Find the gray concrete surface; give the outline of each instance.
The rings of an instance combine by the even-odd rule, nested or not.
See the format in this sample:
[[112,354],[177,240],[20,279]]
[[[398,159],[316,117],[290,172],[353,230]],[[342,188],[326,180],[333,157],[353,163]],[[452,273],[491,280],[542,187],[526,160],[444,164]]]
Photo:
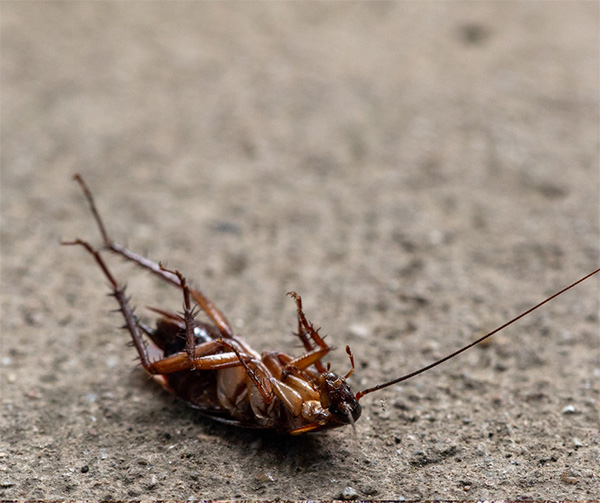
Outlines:
[[[358,361],[351,385],[359,389],[422,366],[469,341],[598,266],[599,11],[598,2],[155,3],[137,2],[1,2],[2,184],[0,498],[332,498],[357,496],[363,498],[591,498],[600,495],[598,472],[599,432],[598,281],[590,281],[471,352],[405,384],[366,397],[356,436],[349,428],[297,439],[231,428],[204,419],[150,382],[136,364],[101,274],[82,250],[59,247],[59,240],[80,237],[100,242],[72,173],[83,172],[94,191],[111,233],[134,249],[181,269],[210,295],[257,350],[278,349],[296,353],[294,305],[284,294],[292,288],[303,295],[308,315],[337,348],[329,360],[342,373],[349,367],[343,346],[350,343]],[[110,262],[144,318],[153,319],[145,305],[179,309],[179,294],[116,259]]]

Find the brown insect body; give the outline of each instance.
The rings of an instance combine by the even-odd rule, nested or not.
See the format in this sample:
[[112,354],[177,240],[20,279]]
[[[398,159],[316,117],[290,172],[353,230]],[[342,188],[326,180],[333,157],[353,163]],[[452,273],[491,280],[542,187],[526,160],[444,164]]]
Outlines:
[[[344,378],[328,370],[320,360],[331,350],[303,314],[301,298],[293,292],[289,294],[296,301],[298,316],[298,335],[306,352],[297,358],[281,352],[256,353],[242,338],[237,336],[223,314],[198,290],[189,288],[185,279],[178,271],[172,271],[114,242],[109,238],[90,191],[81,177],[74,175],[87,199],[103,239],[104,248],[146,269],[182,290],[184,298],[184,309],[181,315],[158,309],[151,309],[160,315],[154,328],[148,327],[135,316],[122,287],[116,281],[98,250],[85,241],[79,239],[65,244],[82,246],[91,253],[109,281],[139,356],[141,364],[150,375],[167,390],[214,419],[244,427],[274,429],[283,433],[295,434],[352,424],[360,417],[361,407],[345,380],[352,373],[354,366],[353,357],[347,348],[353,368]],[[208,316],[210,323],[196,320],[196,305]],[[158,358],[152,361],[143,334],[153,343],[152,353],[158,352]]]
[[[236,335],[225,317],[201,291],[190,288],[182,274],[168,269],[115,243],[109,238],[90,191],[81,177],[74,175],[87,199],[103,239],[105,249],[135,263],[182,290],[185,306],[181,315],[158,309],[151,309],[159,315],[155,328],[148,327],[135,316],[122,287],[118,284],[98,251],[87,242],[79,239],[62,244],[83,246],[95,259],[109,281],[144,369],[167,390],[213,419],[244,427],[273,429],[283,433],[297,434],[355,424],[361,413],[360,399],[365,395],[410,378],[438,365],[475,345],[600,271],[596,270],[474,342],[431,364],[411,373],[354,394],[345,380],[354,372],[354,360],[350,349],[346,347],[352,367],[344,377],[332,372],[321,361],[331,350],[304,315],[301,298],[294,291],[289,294],[296,302],[298,322],[298,336],[306,352],[297,358],[281,352],[256,353],[243,339]],[[149,339],[158,358],[151,360],[143,334]],[[210,322],[196,320],[197,308],[206,314]]]
[[[306,431],[341,426],[349,422],[344,412],[340,413],[348,402],[354,408],[353,420],[359,419],[360,406],[343,378],[331,372],[320,373],[308,368],[298,377],[299,369],[294,369],[295,374],[283,375],[292,357],[282,353],[266,352],[259,355],[235,335],[228,343],[237,347],[241,354],[252,357],[247,363],[266,390],[274,395],[269,404],[257,389],[253,379],[248,377],[246,369],[240,364],[232,367],[213,370],[196,370],[190,369],[162,374],[152,372],[164,370],[159,364],[148,369],[154,379],[167,390],[199,410],[202,414],[223,422],[245,427],[274,429],[282,432],[296,434]],[[185,351],[185,323],[172,316],[159,319],[155,329],[143,328],[154,344],[162,353],[162,359],[169,361],[169,357],[180,359],[187,358]],[[221,336],[214,326],[194,320],[195,348],[206,344],[225,359],[231,354],[218,342]],[[329,400],[333,413],[323,407],[321,397],[321,390],[325,401]],[[272,389],[278,386],[277,393]]]

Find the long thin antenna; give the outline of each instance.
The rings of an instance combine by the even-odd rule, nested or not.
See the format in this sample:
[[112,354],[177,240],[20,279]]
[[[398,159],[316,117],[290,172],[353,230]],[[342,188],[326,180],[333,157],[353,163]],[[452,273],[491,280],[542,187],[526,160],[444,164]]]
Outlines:
[[476,345],[512,324],[540,307],[553,299],[557,297],[594,275],[600,272],[600,268],[588,274],[574,283],[566,287],[549,297],[545,300],[532,307],[506,323],[469,344],[445,357],[422,368],[395,379],[358,392],[355,397],[358,400],[367,394],[390,386],[409,379],[415,376],[435,367],[467,350]]

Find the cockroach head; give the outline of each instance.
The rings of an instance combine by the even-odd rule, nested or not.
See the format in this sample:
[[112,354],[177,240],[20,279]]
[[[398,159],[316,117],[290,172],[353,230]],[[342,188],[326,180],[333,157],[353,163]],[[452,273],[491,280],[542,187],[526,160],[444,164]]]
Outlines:
[[337,420],[344,424],[352,424],[360,417],[362,409],[344,378],[332,372],[327,371],[322,373],[319,379],[320,395],[320,399],[322,406],[328,410]]

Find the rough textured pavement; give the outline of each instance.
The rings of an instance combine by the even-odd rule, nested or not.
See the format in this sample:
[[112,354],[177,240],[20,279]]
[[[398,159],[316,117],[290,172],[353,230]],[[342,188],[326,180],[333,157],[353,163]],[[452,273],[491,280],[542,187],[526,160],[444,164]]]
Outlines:
[[[293,289],[303,295],[307,314],[337,348],[329,360],[343,374],[349,366],[343,347],[349,343],[358,361],[351,385],[358,390],[422,366],[470,341],[597,266],[599,243],[599,6],[597,2],[261,3],[1,2],[2,154],[0,498],[537,498],[587,498],[598,497],[599,401],[598,281],[593,279],[476,349],[416,379],[367,397],[355,436],[349,428],[297,439],[228,427],[204,419],[150,382],[137,365],[104,279],[84,250],[60,247],[59,240],[79,237],[101,242],[72,173],[82,172],[95,192],[111,234],[134,249],[182,270],[224,310],[239,331],[259,350],[280,349],[296,354],[294,305],[284,294]],[[146,305],[180,309],[179,293],[118,260],[109,261],[117,276],[127,283],[138,313],[150,321]]]

